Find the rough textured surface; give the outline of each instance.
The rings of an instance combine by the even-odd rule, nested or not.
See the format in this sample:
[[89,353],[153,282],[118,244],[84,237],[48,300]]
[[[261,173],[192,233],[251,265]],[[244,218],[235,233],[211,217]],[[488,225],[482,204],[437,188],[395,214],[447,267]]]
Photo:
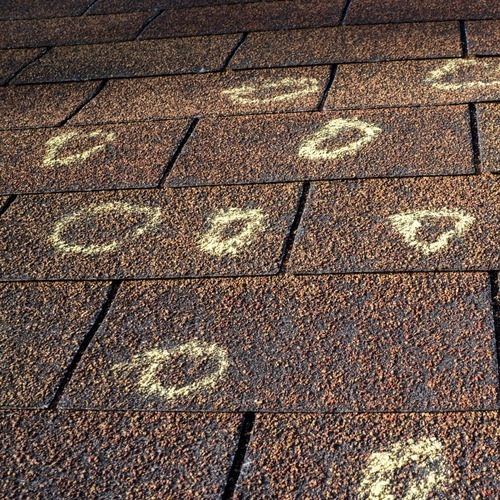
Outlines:
[[141,27],[152,13],[132,13],[119,15],[103,16],[93,16],[7,21],[0,23],[0,29],[2,36],[0,47],[4,48],[17,47],[34,47],[105,42],[132,39],[138,34]]
[[334,26],[338,24],[344,1],[340,0],[318,1],[302,0],[273,1],[266,1],[227,5],[174,10],[167,10],[147,27],[141,38],[160,38],[168,36],[187,36],[223,33],[234,33],[250,31],[321,26]]
[[25,0],[2,0],[0,7],[0,19],[25,19],[51,17],[74,16],[78,16],[84,13],[87,8],[89,7],[93,0],[45,0],[41,1]]
[[3,412],[0,416],[0,454],[3,467],[8,471],[0,481],[4,495],[11,497],[26,497],[75,498],[83,496],[94,498],[119,498],[146,497],[150,498],[185,497],[220,498],[237,444],[237,434],[241,417],[237,415],[198,415],[158,413],[84,412]]
[[231,4],[236,4],[256,1],[254,0],[100,0],[89,9],[89,13],[94,14],[104,14],[117,12],[146,11],[153,9],[166,9],[192,7]]
[[467,23],[467,35],[469,47],[469,53],[477,55],[500,55],[500,21],[474,21]]
[[442,20],[455,19],[455,20],[491,18],[500,16],[500,4],[489,0],[448,0],[444,2],[440,0],[421,0],[417,2],[409,0],[352,0],[347,15],[347,23],[361,24],[374,23]]
[[17,87],[0,88],[0,129],[45,126],[53,126],[58,124],[94,93],[98,86],[98,82],[86,82],[84,83],[72,83],[48,85],[37,85]]
[[314,110],[318,105],[329,75],[329,67],[316,67],[312,68],[289,68],[269,70],[234,72],[228,72],[220,74],[177,76],[132,80],[113,81],[73,119],[73,123],[83,123],[129,121],[145,119],[185,117],[196,115],[225,115],[264,112]]
[[494,177],[485,175],[456,178],[389,179],[316,184],[312,188],[292,254],[291,266],[292,272],[366,272],[391,271],[500,269],[500,230],[498,223],[500,212],[500,181]]
[[138,76],[145,76],[180,73],[188,73],[212,71],[220,69],[239,39],[239,35],[221,35],[223,36],[187,38],[167,40],[138,41],[65,47],[57,47],[21,73],[14,81],[23,83],[51,82]]
[[[69,279],[123,277],[165,277],[206,275],[269,274],[277,272],[281,259],[282,247],[294,217],[299,196],[299,185],[290,185],[150,191],[118,191],[112,192],[22,196],[18,197],[1,219],[0,238],[2,245],[0,272],[1,279]],[[222,222],[234,215],[238,216],[226,225]]]
[[480,146],[481,166],[485,171],[495,172],[500,173],[500,130],[497,128],[500,121],[500,105],[495,103],[479,105],[477,109]]
[[127,283],[121,291],[106,324],[89,348],[61,403],[63,407],[216,410],[298,411],[409,410],[491,408],[496,406],[497,382],[494,334],[487,275],[444,275],[256,278],[252,279],[177,281],[146,283]]
[[53,128],[36,130],[8,131],[0,132],[0,193],[44,192],[101,189],[113,189],[147,187],[156,187],[166,168],[171,156],[187,129],[188,121],[170,121],[166,122],[119,125]]
[[258,415],[248,453],[245,459],[236,494],[237,498],[259,497],[304,498],[495,498],[500,490],[500,464],[498,460],[500,418],[498,412],[481,412],[477,413],[406,414],[338,416],[296,415]]
[[0,284],[0,406],[35,407],[45,407],[50,403],[70,361],[78,349],[82,340],[94,322],[105,298],[107,287],[105,283],[95,284],[88,283],[54,284],[43,283],[15,284]]
[[500,58],[482,58],[480,59],[457,59],[433,61],[408,61],[343,65],[339,67],[336,79],[327,99],[326,108],[335,109],[366,107],[422,105],[470,102],[500,99]]
[[43,52],[41,49],[19,49],[15,50],[4,50],[0,51],[0,85],[6,83],[11,78],[14,73],[32,61]]
[[411,24],[372,26],[353,26],[315,29],[254,33],[250,34],[231,62],[231,66],[235,68],[286,66],[362,61],[376,61],[407,58],[453,57],[461,55],[459,27],[457,23],[445,23]]
[[[170,185],[192,185],[288,181],[306,179],[320,179],[473,173],[472,156],[468,111],[465,107],[452,107],[364,111],[330,112],[263,116],[202,119],[186,144],[167,181]],[[346,150],[346,145],[352,145],[352,150]],[[367,126],[372,128],[367,131],[362,128]]]

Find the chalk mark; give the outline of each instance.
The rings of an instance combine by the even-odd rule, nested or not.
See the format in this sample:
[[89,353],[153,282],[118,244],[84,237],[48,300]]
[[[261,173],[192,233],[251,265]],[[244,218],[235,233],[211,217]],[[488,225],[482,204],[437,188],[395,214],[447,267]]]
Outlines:
[[62,234],[66,227],[74,222],[96,214],[117,212],[133,214],[145,214],[149,218],[148,222],[137,228],[129,238],[137,237],[143,234],[159,224],[162,216],[160,208],[132,205],[128,203],[115,201],[78,211],[65,216],[56,223],[49,239],[55,248],[64,253],[73,253],[89,255],[94,255],[111,252],[117,250],[121,245],[120,241],[114,240],[109,243],[100,245],[93,244],[87,245],[70,244],[63,239]]
[[[153,349],[147,352],[133,356],[131,361],[117,364],[111,369],[120,376],[129,376],[137,372],[140,373],[136,384],[138,391],[146,396],[155,397],[168,401],[189,395],[204,388],[213,389],[224,375],[229,364],[227,351],[215,344],[200,342],[196,339],[170,349]],[[171,362],[173,358],[182,354],[193,360],[204,358],[212,358],[217,364],[217,368],[211,373],[192,383],[182,386],[166,386],[161,383],[159,376],[162,366]]]
[[[425,255],[429,255],[445,248],[451,240],[463,236],[469,229],[475,221],[475,218],[460,210],[450,210],[445,208],[437,211],[429,210],[417,210],[388,216],[395,230],[401,234],[408,245],[419,250]],[[431,243],[418,240],[418,231],[422,228],[428,226],[432,220],[436,220],[441,218],[450,218],[455,220],[455,224],[454,228],[441,234],[436,241]]]

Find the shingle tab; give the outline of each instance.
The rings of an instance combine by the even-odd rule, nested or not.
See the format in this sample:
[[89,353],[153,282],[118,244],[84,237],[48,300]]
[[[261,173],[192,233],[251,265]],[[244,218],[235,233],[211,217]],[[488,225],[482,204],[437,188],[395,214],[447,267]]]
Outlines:
[[180,497],[187,498],[199,495],[205,498],[215,499],[221,497],[236,448],[240,415],[198,415],[155,413],[85,412],[2,412],[0,416],[0,456],[4,470],[8,471],[2,479],[3,492],[10,497],[24,497],[41,496],[53,498],[86,497]]
[[375,26],[351,26],[251,33],[237,52],[231,62],[233,68],[251,68],[370,61],[378,61],[409,58],[413,59],[420,58],[452,57],[461,55],[459,28],[457,23],[423,23]]
[[219,70],[238,41],[239,35],[222,35],[224,36],[202,37],[164,40],[140,41],[57,47],[17,76],[14,82],[21,83],[54,82],[109,78],[204,72]]
[[496,2],[488,0],[448,0],[444,2],[440,0],[420,0],[416,2],[409,0],[352,0],[348,11],[346,20],[348,24],[365,24],[369,23],[406,22],[441,20],[486,19],[500,16],[500,5]]
[[407,61],[340,65],[337,76],[328,97],[326,104],[326,109],[369,108],[384,106],[404,106],[461,103],[500,99],[500,58],[472,58],[470,59],[454,59],[431,61]]
[[293,277],[211,280],[183,280],[124,284],[114,304],[112,313],[85,355],[61,401],[63,407],[103,409],[111,408],[132,409],[247,411],[382,411],[495,408],[497,393],[497,372],[489,283],[487,274],[465,275],[448,273],[440,275],[426,274],[413,275]]
[[465,106],[386,110],[373,110],[254,116],[202,119],[184,147],[167,180],[168,184],[174,186],[263,182],[274,182],[309,179],[334,179],[358,177],[396,177],[405,176],[474,173],[468,111]]
[[303,0],[262,1],[237,4],[173,10],[167,10],[147,27],[140,38],[161,38],[169,36],[189,36],[209,34],[234,33],[251,31],[285,29],[322,26],[334,26],[338,24],[343,6],[344,0],[329,0],[328,2]]
[[22,193],[134,188],[157,187],[171,157],[186,131],[188,123],[184,120],[153,123],[140,123],[136,124],[53,128],[33,130],[0,131],[0,193]]
[[0,275],[2,280],[138,278],[249,274],[273,274],[277,272],[282,258],[282,248],[295,214],[299,196],[299,185],[283,185],[175,190],[143,190],[46,195],[19,196],[2,217],[0,240],[4,242],[0,262]]
[[361,415],[258,415],[236,492],[238,498],[259,497],[334,498],[494,498],[500,490],[500,466],[497,458],[500,445],[499,427],[500,421],[498,412],[480,412],[476,413],[456,413]]
[[500,55],[500,21],[496,20],[494,21],[471,21],[466,24],[467,36],[470,53],[475,55],[496,56]]
[[90,16],[10,21],[0,22],[0,28],[2,36],[0,43],[2,48],[19,47],[33,47],[67,45],[87,43],[99,43],[132,39],[138,34],[141,27],[151,15],[150,13],[133,13],[129,14],[104,16]]
[[135,80],[121,80],[109,82],[105,89],[72,120],[73,123],[95,123],[166,118],[179,118],[198,115],[225,115],[288,111],[314,110],[318,106],[329,75],[329,68],[320,66],[311,68],[289,68],[269,70],[230,72],[202,75],[173,76],[161,78],[146,78]]
[[478,105],[478,117],[479,139],[480,149],[481,167],[487,171],[500,173],[500,132],[497,125],[500,121],[500,105],[496,103]]
[[70,16],[78,16],[84,13],[91,4],[93,0],[45,0],[41,1],[25,0],[2,0],[0,7],[0,19],[21,19],[40,18]]
[[71,83],[47,85],[36,85],[17,87],[8,87],[0,88],[0,129],[8,129],[28,127],[49,126],[56,126],[87,99],[91,97],[98,87],[99,82],[85,82],[81,83]]
[[321,273],[326,272],[343,273],[366,272],[500,269],[500,230],[498,223],[500,212],[500,180],[489,175],[456,178],[442,177],[411,179],[387,179],[315,184],[312,188],[293,250],[290,265],[291,272]]

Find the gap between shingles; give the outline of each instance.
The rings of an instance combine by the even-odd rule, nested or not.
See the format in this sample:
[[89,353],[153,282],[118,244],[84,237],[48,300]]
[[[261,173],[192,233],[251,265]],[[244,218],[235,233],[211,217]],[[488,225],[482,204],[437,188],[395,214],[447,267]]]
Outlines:
[[48,406],[48,409],[56,409],[64,391],[70,381],[75,370],[81,359],[101,325],[105,319],[109,311],[113,301],[120,287],[122,280],[113,280],[109,288],[107,296],[94,322],[82,341],[77,351],[68,365],[60,383],[55,392],[54,396]]
[[288,263],[295,240],[296,234],[299,227],[308,197],[310,189],[310,182],[308,181],[303,183],[295,216],[290,229],[288,236],[287,236],[283,245],[280,268],[278,274],[284,274]]
[[195,129],[199,121],[199,118],[194,118],[191,122],[187,130],[174,152],[172,156],[168,162],[166,167],[160,179],[157,187],[161,189],[164,185],[177,159],[181,153],[184,146],[187,142],[191,136]]
[[13,194],[9,196],[5,202],[0,208],[0,217],[7,211],[10,206],[15,200],[17,198],[17,194]]
[[107,84],[108,79],[103,79],[98,85],[94,91],[68,114],[66,118],[61,121],[57,126],[60,127],[64,125],[85,107],[89,103],[96,97],[97,97]]
[[462,57],[465,58],[469,57],[469,47],[467,34],[466,25],[465,21],[461,20],[459,22],[460,37],[460,41],[462,53]]
[[338,64],[333,64],[330,68],[330,72],[329,77],[325,85],[322,96],[318,105],[317,111],[323,111],[325,106],[329,91],[335,80],[337,74],[338,68]]
[[231,61],[237,52],[238,51],[245,41],[249,33],[247,32],[243,32],[239,40],[226,59],[223,64],[221,68],[221,72],[227,69]]
[[348,11],[352,0],[346,0],[342,10],[341,13],[338,26],[344,25]]
[[469,103],[468,106],[471,137],[473,160],[474,169],[476,174],[481,174],[481,158],[479,140],[479,132],[477,114],[477,107],[475,103]]
[[237,484],[243,465],[255,422],[255,413],[250,411],[244,414],[242,421],[238,444],[228,476],[225,488],[222,496],[222,500],[229,500],[233,498]]
[[499,271],[489,271],[489,277],[491,293],[491,300],[493,312],[494,330],[496,352],[496,356],[499,386],[497,395],[498,401],[497,405],[500,406],[500,299],[499,276]]
[[[52,50],[52,49],[51,45],[47,47],[42,47],[42,51],[36,56],[34,58],[23,65],[8,78],[2,85],[3,86],[9,85],[17,76],[27,68],[32,65]],[[10,50],[18,50],[16,49],[7,49]]]
[[135,40],[137,40],[139,36],[143,34],[147,27],[149,27],[151,23],[155,20],[161,15],[163,14],[164,10],[160,10],[158,11],[153,13],[153,15],[147,19],[138,31],[134,39]]

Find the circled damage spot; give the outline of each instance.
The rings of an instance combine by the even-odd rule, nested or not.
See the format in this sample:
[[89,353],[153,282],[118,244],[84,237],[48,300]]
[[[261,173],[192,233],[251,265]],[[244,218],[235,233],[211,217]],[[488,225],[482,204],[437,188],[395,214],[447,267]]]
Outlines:
[[107,243],[82,245],[68,242],[63,235],[68,226],[80,223],[84,225],[88,218],[98,215],[126,214],[146,216],[146,221],[133,230],[127,239],[137,237],[143,234],[159,224],[162,217],[161,210],[158,208],[143,206],[138,206],[123,202],[115,202],[106,203],[96,206],[78,211],[65,216],[56,223],[50,238],[52,245],[58,250],[64,253],[72,253],[88,255],[96,255],[111,252],[116,250],[122,245],[122,240],[114,239]]
[[[113,371],[120,376],[124,375],[128,377],[138,375],[136,386],[138,391],[146,396],[155,397],[168,401],[193,394],[205,389],[213,389],[224,375],[229,364],[227,351],[215,344],[210,344],[193,340],[170,349],[153,349],[149,351],[132,357],[131,361],[117,364],[113,367]],[[193,382],[183,385],[167,385],[162,382],[161,377],[162,369],[175,368],[175,363],[180,359],[197,362],[204,361],[211,361],[211,372],[198,378]]]
[[[434,437],[423,438],[416,442],[412,439],[395,443],[387,451],[374,453],[369,456],[362,481],[359,488],[360,498],[370,500],[395,500],[399,498],[406,500],[420,500],[427,499],[431,494],[439,491],[449,478],[448,465],[443,454],[443,445]],[[395,476],[400,469],[410,466],[413,472],[406,489],[404,496],[397,497],[393,492],[395,486],[399,486]]]
[[265,82],[260,85],[245,85],[221,91],[221,94],[225,95],[236,104],[248,105],[259,104],[269,104],[279,102],[292,100],[313,93],[320,92],[319,81],[315,78],[292,78],[288,77],[277,80],[270,80]]
[[[428,84],[438,89],[455,91],[456,90],[476,88],[482,88],[500,85],[500,64],[478,59],[456,59],[448,62],[442,66],[430,71],[424,81],[424,83]],[[473,68],[479,68],[486,76],[492,78],[489,80],[468,80],[467,70]]]
[[[460,210],[450,210],[445,208],[437,211],[431,210],[417,210],[389,216],[389,219],[392,224],[394,229],[402,235],[405,242],[411,247],[418,249],[425,255],[429,255],[445,248],[451,241],[464,235],[469,229],[475,221],[475,218]],[[420,239],[419,234],[422,230],[429,227],[443,219],[455,222],[452,229],[440,233],[433,242],[425,241]]]
[[[257,234],[264,230],[264,222],[267,217],[261,209],[243,209],[233,207],[219,210],[209,217],[208,222],[209,228],[207,232],[198,240],[198,244],[201,251],[215,256],[236,255],[245,247],[251,244]],[[237,229],[231,234],[230,230],[233,228]]]
[[[115,132],[105,132],[101,130],[96,130],[89,133],[83,133],[75,131],[67,132],[51,138],[46,143],[46,152],[42,162],[44,166],[66,166],[73,163],[85,161],[90,157],[102,151],[117,138]],[[89,138],[99,138],[100,142],[96,145],[89,148],[81,152],[65,156],[59,156],[64,148],[76,140],[88,139]]]
[[[300,143],[298,155],[303,158],[310,160],[317,161],[329,160],[354,154],[360,149],[377,137],[383,130],[373,124],[367,123],[357,119],[344,119],[340,118],[331,120],[325,124],[322,128],[311,136]],[[361,132],[362,136],[346,145],[332,149],[325,146],[326,142],[339,136],[342,131],[357,130]]]

